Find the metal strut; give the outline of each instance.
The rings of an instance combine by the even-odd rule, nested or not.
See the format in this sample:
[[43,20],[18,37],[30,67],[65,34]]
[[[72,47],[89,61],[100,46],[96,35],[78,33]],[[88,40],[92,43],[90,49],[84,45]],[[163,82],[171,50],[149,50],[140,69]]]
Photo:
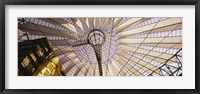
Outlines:
[[94,46],[93,46],[96,56],[98,62],[99,72],[100,76],[103,76],[102,61],[102,57],[101,59],[102,55],[102,46],[100,45],[96,45]]

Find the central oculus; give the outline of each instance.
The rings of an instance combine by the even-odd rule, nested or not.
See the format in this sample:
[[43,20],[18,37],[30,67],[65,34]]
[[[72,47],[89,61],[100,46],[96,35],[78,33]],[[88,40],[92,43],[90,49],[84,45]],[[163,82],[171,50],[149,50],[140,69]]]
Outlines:
[[89,34],[88,39],[90,44],[94,46],[101,45],[103,44],[105,40],[105,36],[104,36],[103,32],[99,31],[101,30],[96,29],[94,30],[92,30]]

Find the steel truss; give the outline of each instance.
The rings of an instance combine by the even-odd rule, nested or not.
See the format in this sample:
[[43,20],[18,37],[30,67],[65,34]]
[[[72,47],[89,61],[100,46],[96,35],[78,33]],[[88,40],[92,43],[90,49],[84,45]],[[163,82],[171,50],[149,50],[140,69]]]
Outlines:
[[[175,54],[166,61],[165,63],[155,70],[150,74],[147,76],[153,76],[154,74],[158,75],[157,74],[161,76],[167,76],[165,75],[170,76],[182,76],[182,61],[179,59],[182,58],[182,57],[183,56],[179,55],[182,51],[182,48],[180,49],[175,53],[177,54]],[[173,59],[174,59],[178,62],[174,62],[173,66],[170,64],[173,64],[169,61]]]

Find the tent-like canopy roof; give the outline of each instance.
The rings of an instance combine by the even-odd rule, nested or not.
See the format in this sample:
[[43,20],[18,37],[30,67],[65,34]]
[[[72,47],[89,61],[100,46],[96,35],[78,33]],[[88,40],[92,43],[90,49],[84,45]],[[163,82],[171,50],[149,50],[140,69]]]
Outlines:
[[[99,72],[98,57],[95,51],[99,50],[99,54],[102,67],[103,76],[178,76],[182,75],[182,18],[18,18],[18,37],[20,37],[19,41],[26,40],[26,37],[20,36],[27,32],[30,40],[45,37],[49,40],[53,49],[58,56],[62,65],[64,72],[66,76],[100,76]],[[104,41],[100,46],[96,48],[92,46],[89,39],[90,33],[95,30],[100,31],[93,40],[102,40]]]

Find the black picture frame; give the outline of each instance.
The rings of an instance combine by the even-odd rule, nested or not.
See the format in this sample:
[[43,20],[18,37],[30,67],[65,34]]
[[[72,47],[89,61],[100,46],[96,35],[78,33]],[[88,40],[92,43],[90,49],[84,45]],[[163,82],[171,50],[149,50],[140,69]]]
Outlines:
[[[200,62],[198,57],[199,55],[199,47],[200,37],[197,35],[200,35],[200,23],[200,0],[28,0],[30,1],[24,0],[1,0],[0,3],[0,15],[1,13],[0,20],[0,62],[0,89],[2,94],[36,94],[34,93],[41,94],[69,94],[95,94],[93,93],[102,94],[152,94],[199,94],[199,69],[200,67],[199,62]],[[195,49],[195,84],[195,89],[94,89],[90,90],[86,89],[77,90],[75,89],[5,89],[5,80],[6,82],[5,75],[5,49],[5,41],[6,43],[5,36],[5,7],[7,5],[195,5]],[[187,84],[182,84],[185,85]]]

